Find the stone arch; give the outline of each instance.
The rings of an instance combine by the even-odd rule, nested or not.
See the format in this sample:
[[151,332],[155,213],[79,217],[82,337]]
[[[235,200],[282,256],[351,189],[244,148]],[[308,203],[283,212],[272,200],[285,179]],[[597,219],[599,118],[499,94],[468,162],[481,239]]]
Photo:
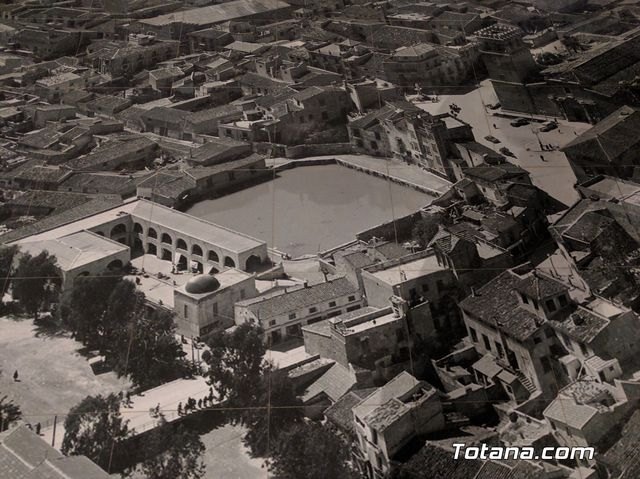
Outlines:
[[247,259],[245,263],[245,270],[248,272],[253,272],[257,271],[260,267],[262,263],[262,261],[260,257],[256,255],[250,255]]
[[147,235],[150,239],[151,238],[157,239],[157,232],[154,228],[150,227],[148,230]]
[[102,231],[98,231],[94,233],[98,235],[104,237],[105,235]]
[[115,259],[108,264],[107,267],[108,270],[117,270],[122,269],[124,265],[121,259]]
[[143,244],[141,239],[139,238],[135,238],[133,244],[133,250],[137,252],[143,251]]
[[224,260],[224,266],[229,267],[236,267],[235,262],[232,258],[227,256]]
[[147,252],[148,254],[157,255],[157,249],[156,245],[152,243],[148,243],[147,246]]
[[173,256],[171,250],[164,248],[162,248],[162,254],[161,259],[169,261],[172,261]]
[[188,269],[188,262],[187,258],[183,255],[180,255],[180,257],[177,263],[177,268],[179,271]]
[[194,255],[203,256],[203,251],[201,247],[199,245],[195,244],[192,247],[191,253]]
[[173,242],[173,240],[171,236],[167,233],[163,233],[161,238],[161,242],[167,244],[171,245]]
[[181,238],[179,238],[176,243],[176,248],[189,251],[188,250],[187,244],[185,240]]
[[139,234],[143,234],[144,231],[142,226],[141,224],[136,222],[133,227],[133,232]]
[[213,275],[219,273],[219,271],[216,267],[212,266],[208,268],[208,274]]
[[208,260],[211,261],[218,262],[220,261],[219,256],[216,251],[210,250],[208,252]]
[[127,229],[125,224],[123,223],[119,223],[121,224],[118,224],[112,228],[110,234],[111,238],[127,233]]

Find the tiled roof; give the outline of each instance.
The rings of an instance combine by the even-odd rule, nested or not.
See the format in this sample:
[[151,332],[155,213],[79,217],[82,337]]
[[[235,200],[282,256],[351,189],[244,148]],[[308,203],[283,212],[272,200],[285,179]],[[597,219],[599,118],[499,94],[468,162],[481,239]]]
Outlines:
[[25,226],[4,234],[0,236],[0,243],[5,244],[52,229],[113,208],[123,203],[119,197],[110,195],[108,199],[101,197],[64,211],[61,213],[49,216],[33,224]]
[[66,165],[73,169],[84,170],[89,170],[93,168],[99,168],[103,163],[118,157],[125,158],[130,154],[142,149],[149,148],[156,143],[144,137],[137,137],[127,141],[114,141],[93,151],[87,155],[70,161]]
[[339,278],[334,280],[321,283],[298,289],[294,291],[288,292],[271,297],[260,297],[239,302],[237,304],[246,307],[262,320],[295,311],[315,305],[328,302],[334,299],[347,295],[358,292],[358,288],[345,278]]
[[527,171],[517,166],[507,162],[497,165],[490,165],[486,164],[475,167],[468,168],[464,170],[464,175],[472,179],[477,179],[489,182],[502,181],[507,179],[525,174],[528,174]]
[[460,307],[474,318],[478,319],[493,328],[497,325],[502,332],[520,341],[525,341],[540,328],[541,319],[524,309],[519,307],[519,303],[514,290],[516,286],[521,280],[510,271],[506,271],[479,289],[475,295],[470,295],[460,303]]
[[25,426],[20,426],[0,434],[0,477],[8,479],[28,478],[33,479],[108,479],[109,475],[86,457],[82,456],[65,457]]
[[514,289],[521,293],[538,300],[542,300],[551,296],[557,295],[568,291],[567,286],[560,282],[547,276],[534,271],[533,273],[518,281],[514,285]]
[[350,433],[355,433],[353,414],[352,409],[366,397],[372,393],[376,388],[368,388],[370,389],[352,390],[347,393],[327,409],[325,410],[324,414],[328,420],[338,427],[343,431]]
[[589,343],[595,339],[610,323],[608,319],[600,316],[591,311],[579,306],[569,317],[561,321],[551,321],[550,323],[554,329],[563,333],[579,343]]
[[612,476],[618,479],[635,479],[640,477],[640,448],[637,447],[640,440],[640,411],[636,411],[626,423],[623,428],[619,439],[603,456],[603,460],[606,464],[611,466],[611,469],[620,474]]
[[336,402],[352,388],[356,385],[357,381],[354,373],[338,363],[336,363],[324,373],[324,374],[308,387],[302,397],[303,402],[308,402],[318,397],[318,395],[323,394],[330,398],[332,402]]

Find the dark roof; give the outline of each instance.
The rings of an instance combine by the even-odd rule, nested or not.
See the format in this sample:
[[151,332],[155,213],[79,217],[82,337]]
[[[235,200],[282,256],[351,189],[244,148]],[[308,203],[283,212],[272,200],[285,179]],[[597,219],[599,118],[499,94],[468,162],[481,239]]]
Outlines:
[[580,343],[589,343],[595,339],[609,324],[609,320],[596,314],[593,312],[581,307],[579,307],[565,319],[561,321],[551,321],[550,323],[554,329],[563,333]]
[[514,338],[519,341],[525,341],[533,334],[539,330],[542,320],[532,313],[520,307],[519,301],[514,290],[521,280],[517,275],[510,271],[506,271],[480,288],[475,295],[470,295],[460,303],[460,307],[473,318],[478,319],[493,328],[497,327],[505,334]]
[[616,479],[635,479],[640,477],[640,448],[637,446],[640,441],[640,411],[636,411],[626,423],[623,428],[619,440],[603,455],[602,460],[616,473],[612,476]]
[[602,210],[598,211],[589,211],[585,213],[572,225],[564,231],[563,236],[568,237],[589,243],[596,239],[602,232],[608,229],[616,222],[611,216],[608,210]]
[[374,392],[377,388],[368,388],[370,389],[353,390],[344,395],[324,412],[326,418],[344,432],[355,434],[354,422],[352,409],[360,403],[365,398]]
[[640,111],[628,106],[623,106],[563,147],[562,151],[568,151],[583,144],[584,148],[583,153],[591,157],[595,156],[603,160],[615,159],[639,143],[640,137],[637,133],[640,129]]
[[120,197],[113,195],[101,195],[100,197],[66,210],[61,213],[48,216],[32,224],[24,226],[15,230],[11,231],[0,236],[0,243],[5,244],[11,242],[49,230],[99,213],[116,207],[123,203]]
[[540,300],[563,293],[568,291],[567,286],[551,278],[534,271],[526,277],[518,281],[514,285],[514,289],[523,294],[527,295],[528,297]]
[[191,113],[187,111],[174,108],[165,107],[159,106],[146,111],[139,116],[143,120],[151,120],[165,123],[167,125],[184,125],[185,119],[191,115]]
[[195,124],[201,123],[221,118],[225,118],[230,116],[237,115],[238,119],[242,117],[242,108],[236,105],[228,104],[208,109],[189,114],[186,118],[188,123]]
[[486,164],[475,167],[471,167],[464,170],[464,175],[472,179],[476,179],[490,182],[501,181],[528,173],[527,171],[517,166],[507,162],[499,165],[492,165]]

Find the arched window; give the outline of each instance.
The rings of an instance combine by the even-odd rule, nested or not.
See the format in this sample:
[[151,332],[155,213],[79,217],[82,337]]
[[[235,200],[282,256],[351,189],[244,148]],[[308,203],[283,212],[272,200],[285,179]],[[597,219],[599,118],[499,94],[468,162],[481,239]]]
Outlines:
[[133,230],[135,234],[136,233],[142,234],[143,232],[143,228],[141,224],[135,222]]
[[170,235],[166,233],[164,233],[161,238],[161,242],[167,244],[171,245],[172,243],[172,239]]
[[192,254],[196,255],[201,256],[203,255],[203,251],[201,247],[199,245],[195,244],[192,248]]
[[149,228],[148,233],[148,237],[151,238],[157,238],[157,233],[155,229],[153,228]]
[[217,253],[215,251],[211,250],[208,253],[208,260],[210,261],[219,262],[219,257]]
[[111,233],[110,232],[111,237],[122,234],[126,233],[126,225],[121,223],[112,228]]
[[229,267],[235,267],[235,262],[232,258],[228,257],[225,257],[224,264],[224,266]]
[[178,239],[176,245],[177,248],[179,249],[188,250],[186,242],[182,239]]

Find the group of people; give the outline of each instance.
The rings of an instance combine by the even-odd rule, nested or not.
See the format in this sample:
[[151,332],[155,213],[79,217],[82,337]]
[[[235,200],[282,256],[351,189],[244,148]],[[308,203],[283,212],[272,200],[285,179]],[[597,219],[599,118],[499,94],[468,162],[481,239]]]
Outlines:
[[203,398],[197,400],[193,398],[189,397],[186,401],[184,407],[181,401],[177,408],[177,412],[179,416],[186,415],[197,410],[209,408],[214,406],[214,399],[213,388],[210,386],[208,395]]

